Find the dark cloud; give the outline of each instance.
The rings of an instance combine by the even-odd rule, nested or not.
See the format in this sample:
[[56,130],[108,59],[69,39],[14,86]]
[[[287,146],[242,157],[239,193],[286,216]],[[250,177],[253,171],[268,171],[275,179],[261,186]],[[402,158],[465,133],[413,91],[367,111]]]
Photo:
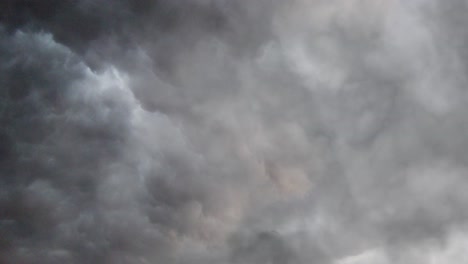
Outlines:
[[269,263],[284,264],[321,263],[345,264],[428,263],[462,263],[466,257],[467,187],[466,93],[467,71],[465,16],[468,7],[466,1],[367,1],[186,0],[170,1],[54,1],[12,0],[0,2],[0,263]]

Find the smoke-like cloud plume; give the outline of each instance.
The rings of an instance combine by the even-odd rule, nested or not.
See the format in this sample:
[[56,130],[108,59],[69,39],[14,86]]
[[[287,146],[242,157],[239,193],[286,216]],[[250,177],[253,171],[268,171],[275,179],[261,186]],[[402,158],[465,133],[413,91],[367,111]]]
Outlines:
[[0,263],[217,264],[404,264],[411,263],[456,264],[467,262],[468,224],[468,91],[468,29],[468,1],[418,0],[130,0],[6,0],[0,2]]

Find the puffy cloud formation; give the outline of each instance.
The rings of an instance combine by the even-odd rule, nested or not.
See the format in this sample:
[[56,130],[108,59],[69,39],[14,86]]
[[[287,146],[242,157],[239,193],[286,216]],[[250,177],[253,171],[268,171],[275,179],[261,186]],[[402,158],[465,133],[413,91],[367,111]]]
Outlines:
[[467,0],[143,0],[139,1],[123,0],[12,0],[0,2],[0,263],[219,264],[408,264],[467,263],[468,177],[468,105]]

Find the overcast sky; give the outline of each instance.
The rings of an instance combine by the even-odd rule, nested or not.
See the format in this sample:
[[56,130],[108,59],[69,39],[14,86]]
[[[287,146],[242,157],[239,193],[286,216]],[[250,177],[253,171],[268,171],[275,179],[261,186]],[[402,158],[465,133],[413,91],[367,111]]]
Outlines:
[[0,1],[0,263],[51,264],[429,264],[468,264],[468,0],[8,0]]

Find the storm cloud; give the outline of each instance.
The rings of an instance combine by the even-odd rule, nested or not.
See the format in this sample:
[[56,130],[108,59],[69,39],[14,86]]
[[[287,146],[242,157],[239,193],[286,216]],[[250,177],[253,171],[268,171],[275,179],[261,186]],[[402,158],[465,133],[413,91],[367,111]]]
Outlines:
[[0,263],[233,264],[313,264],[466,263],[468,239],[468,77],[468,2],[464,0],[175,0],[43,0],[8,0],[0,2]]

